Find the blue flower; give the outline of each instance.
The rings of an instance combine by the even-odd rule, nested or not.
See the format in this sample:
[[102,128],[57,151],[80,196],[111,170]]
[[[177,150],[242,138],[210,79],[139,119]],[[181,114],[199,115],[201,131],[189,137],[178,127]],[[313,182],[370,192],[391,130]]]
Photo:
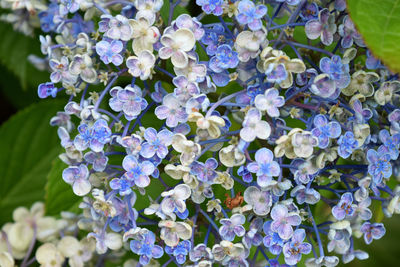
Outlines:
[[227,44],[232,47],[234,43],[232,39],[226,37],[225,29],[222,25],[218,24],[215,24],[210,30],[206,30],[206,32],[200,41],[204,44],[207,45],[206,51],[207,55],[212,56],[216,55],[217,49],[218,47],[223,44]]
[[245,232],[245,228],[243,226],[246,220],[245,216],[241,214],[234,214],[229,219],[227,218],[221,219],[220,222],[222,225],[219,230],[219,233],[221,237],[225,240],[229,241],[233,241],[235,237],[236,236],[240,237],[244,236]]
[[43,32],[46,32],[55,31],[57,25],[58,24],[54,23],[54,16],[59,14],[59,7],[57,3],[51,3],[50,5],[49,3],[48,9],[39,13],[38,16],[38,17],[40,21],[40,25]]
[[155,236],[153,232],[149,231],[144,235],[142,240],[132,240],[130,243],[130,249],[135,253],[139,255],[140,255],[139,262],[143,265],[147,265],[153,257],[154,258],[161,258],[164,253],[163,249],[160,245],[155,245]]
[[247,25],[251,29],[249,30],[255,31],[261,29],[262,25],[262,23],[261,18],[265,16],[267,12],[267,7],[264,5],[259,5],[255,6],[255,5],[252,1],[248,0],[243,0],[239,2],[238,7],[238,14],[236,17],[237,21],[242,25]]
[[296,264],[301,260],[302,254],[308,254],[310,253],[312,248],[311,244],[304,242],[303,242],[306,236],[305,230],[303,229],[297,229],[294,233],[292,239],[284,245],[283,249],[283,253],[285,258],[285,262],[290,265],[294,265]]
[[104,119],[98,119],[91,128],[86,124],[82,124],[78,127],[79,135],[76,136],[74,140],[74,144],[77,150],[81,151],[85,150],[89,148],[95,152],[99,152],[103,150],[105,144],[109,142],[111,135],[111,131],[107,123]]
[[145,158],[151,158],[156,154],[161,159],[165,158],[168,153],[168,146],[172,143],[172,139],[173,133],[166,129],[163,130],[158,133],[154,128],[148,127],[144,133],[144,137],[147,142],[144,143],[139,154]]
[[103,151],[97,152],[89,151],[84,155],[84,159],[89,163],[93,165],[93,170],[99,172],[103,171],[106,167],[108,161],[108,157],[106,156],[105,155]]
[[256,173],[257,177],[257,182],[260,187],[267,186],[270,181],[271,181],[273,176],[279,176],[280,172],[281,172],[279,164],[273,160],[273,153],[269,149],[265,148],[261,148],[256,152],[255,157],[256,161],[248,164],[247,168],[251,173]]
[[210,59],[210,61],[209,66],[211,70],[217,73],[219,73],[226,69],[233,68],[234,68],[238,65],[239,61],[238,57],[238,53],[232,50],[231,46],[230,46],[226,44],[225,44],[218,46],[215,56]]
[[245,165],[241,165],[237,171],[237,174],[241,176],[244,182],[248,183],[252,182],[253,178],[251,173],[248,170]]
[[321,71],[329,75],[330,79],[334,81],[335,81],[336,87],[341,89],[347,87],[350,83],[349,65],[347,64],[342,63],[341,57],[337,55],[333,55],[331,59],[325,57],[320,60],[320,67]]
[[367,245],[371,243],[373,239],[379,239],[385,235],[386,231],[384,225],[381,223],[375,223],[371,224],[370,222],[365,222],[361,227],[360,231],[364,234],[364,239]]
[[208,158],[205,163],[200,162],[196,161],[192,163],[191,170],[192,174],[196,175],[199,181],[209,183],[211,184],[217,176],[217,174],[215,170],[218,166],[218,161],[213,158]]
[[291,6],[297,5],[299,4],[301,0],[276,0],[277,2],[281,2],[281,3],[285,2],[289,5],[293,5]]
[[324,115],[318,114],[318,115],[314,117],[314,121],[313,121],[315,128],[311,131],[314,136],[318,138],[319,141],[318,146],[321,148],[327,148],[329,144],[329,139],[332,138],[337,138],[340,136],[341,132],[341,127],[339,123],[335,121],[329,122],[329,124],[327,119]]
[[123,60],[121,53],[123,49],[123,44],[121,41],[117,40],[107,41],[109,40],[105,39],[96,44],[96,52],[100,57],[100,58],[105,64],[109,64],[112,63],[116,66],[118,66],[122,64]]
[[392,137],[386,129],[379,131],[379,138],[383,145],[378,148],[378,152],[384,154],[389,154],[392,160],[396,160],[398,158],[399,154],[400,138],[400,134],[394,134]]
[[338,220],[343,220],[346,216],[349,217],[353,216],[353,215],[355,211],[356,205],[353,204],[353,197],[352,193],[348,192],[347,192],[342,195],[340,200],[337,205],[332,208],[332,213],[334,217]]
[[250,247],[255,246],[257,247],[260,246],[263,240],[263,237],[260,232],[262,228],[263,224],[263,219],[259,217],[256,218],[251,221],[249,228],[249,229],[245,235],[242,240],[243,244],[248,248],[252,248]]
[[221,16],[223,12],[222,4],[223,6],[223,0],[196,0],[196,4],[199,6],[201,6],[203,11],[207,14],[213,14],[216,16]]
[[182,264],[186,261],[186,257],[189,253],[191,250],[191,242],[187,240],[182,240],[184,241],[179,242],[177,246],[173,247],[167,246],[165,248],[165,252],[170,255],[173,255],[175,258],[178,264]]
[[141,187],[141,188],[146,187],[150,184],[150,180],[149,175],[150,175],[154,172],[155,168],[155,166],[149,161],[143,161],[139,162],[134,156],[130,155],[129,155],[124,158],[122,165],[123,167],[126,171],[124,175],[124,178],[135,183],[136,186]]
[[136,85],[127,85],[124,89],[118,86],[111,89],[110,92],[111,97],[109,101],[109,106],[110,104],[111,109],[117,112],[123,111],[124,115],[127,120],[132,120],[136,118],[148,105],[147,101],[142,97],[142,92],[140,88]]
[[367,159],[369,164],[368,167],[368,173],[371,175],[373,180],[376,184],[380,184],[382,182],[382,178],[387,178],[388,180],[392,174],[392,166],[390,162],[391,156],[390,158],[390,154],[385,154],[379,153],[373,149],[369,149],[367,152]]
[[271,230],[271,227],[272,221],[266,221],[263,226],[263,230],[265,234],[265,238],[264,236],[263,241],[264,246],[268,248],[271,254],[278,255],[282,252],[282,250],[284,243],[283,239],[280,238],[278,233],[275,232]]
[[43,83],[38,86],[38,96],[41,98],[48,98],[46,97],[51,96],[54,98],[56,97],[58,88],[54,86],[54,83],[50,82],[46,82],[48,83]]
[[114,190],[118,190],[121,196],[128,195],[133,192],[132,191],[131,187],[135,184],[131,181],[130,181],[124,177],[121,178],[115,178],[110,181],[110,188]]
[[88,179],[89,177],[89,171],[87,167],[83,164],[82,164],[78,166],[72,166],[65,169],[64,170],[62,174],[62,177],[65,182],[71,185],[74,193],[79,196],[83,196],[89,193],[91,189],[91,184]]
[[339,138],[338,143],[339,147],[338,152],[339,156],[340,156],[345,159],[349,157],[352,153],[358,146],[358,141],[356,140],[354,135],[353,132],[349,131],[346,132],[346,133]]

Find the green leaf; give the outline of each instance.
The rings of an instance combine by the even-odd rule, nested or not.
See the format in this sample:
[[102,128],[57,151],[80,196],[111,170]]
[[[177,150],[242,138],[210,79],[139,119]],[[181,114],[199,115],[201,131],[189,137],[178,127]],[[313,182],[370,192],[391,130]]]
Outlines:
[[33,105],[19,112],[2,125],[0,129],[0,219],[0,225],[10,219],[13,209],[19,206],[29,206],[35,201],[44,200],[44,188],[46,181],[46,177],[51,167],[51,163],[55,157],[59,154],[60,150],[59,142],[56,130],[49,125],[50,118],[56,114],[56,112],[62,108],[62,102],[52,100],[48,102],[44,101]]
[[400,0],[382,0],[378,1],[374,0],[348,0],[347,4],[350,16],[352,20],[363,37],[365,42],[374,55],[383,61],[386,66],[395,72],[400,72],[400,55],[399,51],[400,35],[400,16],[398,15],[400,12]]
[[30,54],[41,55],[39,39],[26,36],[19,32],[13,30],[12,25],[0,21],[0,36],[4,36],[7,38],[2,38],[0,45],[0,62],[19,78],[21,84],[24,90],[29,86],[36,88],[38,84],[49,80],[49,73],[37,70],[27,59]]
[[45,198],[45,206],[47,215],[59,215],[61,211],[71,211],[76,209],[82,199],[74,194],[70,185],[63,181],[62,176],[62,171],[68,166],[57,157],[52,163],[51,169],[47,177],[47,183],[45,189],[46,193]]

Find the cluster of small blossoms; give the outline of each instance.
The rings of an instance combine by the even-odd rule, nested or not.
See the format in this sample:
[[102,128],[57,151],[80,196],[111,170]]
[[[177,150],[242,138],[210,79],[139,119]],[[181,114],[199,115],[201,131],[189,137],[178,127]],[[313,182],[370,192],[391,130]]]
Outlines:
[[344,263],[368,258],[368,254],[356,248],[354,240],[363,238],[367,244],[385,235],[385,227],[373,214],[382,211],[388,217],[400,212],[400,187],[395,184],[400,176],[400,83],[397,76],[384,67],[367,48],[346,11],[346,1],[279,0],[259,1],[193,0],[201,10],[197,16],[182,13],[187,2],[155,0],[114,1],[59,0],[36,10],[44,36],[40,37],[41,47],[51,72],[50,81],[38,87],[39,98],[54,97],[66,93],[70,97],[64,108],[50,122],[56,127],[65,152],[59,156],[68,165],[61,178],[71,186],[76,195],[84,197],[81,206],[84,216],[79,225],[96,241],[96,253],[110,255],[126,250],[139,266],[217,266],[292,266],[302,261],[307,266],[336,266],[341,258]]
[[[62,212],[60,220],[50,216],[44,216],[45,212],[44,203],[36,202],[28,209],[24,207],[19,207],[13,211],[13,222],[7,223],[2,226],[0,233],[0,267],[14,267],[19,262],[18,266],[26,267],[31,265],[36,262],[43,266],[60,266],[67,261],[69,266],[79,267],[89,263],[97,258],[94,252],[96,244],[95,239],[88,237],[82,237],[80,240],[78,236],[79,229],[77,223],[79,216],[70,212]],[[122,246],[122,241],[120,238],[118,246]]]

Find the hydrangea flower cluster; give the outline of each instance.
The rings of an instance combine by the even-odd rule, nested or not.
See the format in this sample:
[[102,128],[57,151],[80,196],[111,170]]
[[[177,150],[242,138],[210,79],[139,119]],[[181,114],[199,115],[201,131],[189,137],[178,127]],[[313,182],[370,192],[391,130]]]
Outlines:
[[[307,266],[336,266],[340,259],[346,264],[355,258],[366,259],[368,255],[356,247],[354,240],[363,237],[367,244],[384,236],[385,227],[376,217],[372,202],[388,217],[400,212],[400,187],[395,184],[400,176],[399,152],[400,144],[400,83],[397,76],[384,67],[368,50],[347,13],[344,1],[273,0],[269,1],[235,0],[195,0],[201,14],[181,14],[186,2],[157,0],[111,1],[53,1],[48,5],[11,5],[16,14],[36,10],[44,35],[39,40],[51,73],[49,82],[39,85],[38,94],[42,98],[67,94],[69,98],[64,108],[53,119],[65,151],[59,157],[68,165],[61,178],[72,187],[75,194],[82,197],[83,218],[78,222],[96,243],[96,253],[115,258],[123,252],[140,262],[135,266],[218,266],[294,266],[302,261]],[[61,254],[56,260],[60,262],[68,255]]]

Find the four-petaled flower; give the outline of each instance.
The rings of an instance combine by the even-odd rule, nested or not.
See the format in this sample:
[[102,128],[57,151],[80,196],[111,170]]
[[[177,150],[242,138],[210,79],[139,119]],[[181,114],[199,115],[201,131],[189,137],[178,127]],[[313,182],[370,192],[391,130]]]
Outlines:
[[177,246],[173,247],[167,246],[165,248],[165,252],[170,255],[173,255],[175,258],[178,264],[184,264],[186,260],[186,256],[188,255],[191,250],[191,242],[187,240],[182,240],[184,241],[179,242]]
[[141,80],[145,80],[149,78],[151,75],[151,71],[154,65],[156,60],[154,55],[149,51],[147,50],[143,50],[137,55],[139,56],[132,56],[128,57],[126,61],[126,65],[128,68],[128,72],[134,77],[140,77]]
[[111,89],[110,94],[112,96],[109,101],[109,104],[112,110],[118,112],[122,111],[126,119],[130,121],[134,119],[146,108],[148,104],[146,100],[142,96],[142,92],[140,88],[136,85],[127,85],[124,89],[118,86]]
[[83,196],[89,193],[91,189],[92,186],[88,179],[89,179],[89,171],[85,164],[81,164],[78,166],[72,166],[65,169],[64,170],[62,174],[62,177],[65,182],[71,185],[74,193],[79,196]]
[[130,249],[135,253],[139,255],[140,255],[139,260],[140,264],[145,265],[149,263],[152,258],[160,258],[163,254],[164,252],[162,247],[158,245],[155,245],[156,238],[155,237],[154,233],[150,231],[149,231],[144,235],[143,235],[141,240],[132,240],[130,243]]
[[173,133],[166,129],[161,130],[158,134],[154,128],[150,127],[145,130],[144,135],[144,139],[147,141],[143,143],[142,148],[140,152],[140,155],[146,158],[152,158],[155,154],[161,159],[165,158],[168,153],[168,147],[172,142]]
[[373,239],[379,239],[385,235],[386,231],[386,230],[383,224],[381,223],[375,223],[371,224],[370,222],[363,222],[365,223],[361,226],[360,230],[364,235],[364,239],[367,245],[371,243]]
[[256,152],[255,157],[255,161],[248,164],[247,168],[251,173],[256,173],[257,177],[257,182],[259,186],[264,187],[268,186],[270,181],[271,181],[273,176],[279,176],[281,171],[279,164],[273,160],[273,152],[266,148],[261,148]]
[[234,68],[238,65],[239,61],[237,52],[233,51],[231,46],[227,45],[228,44],[223,44],[218,47],[215,55],[210,59],[209,66],[211,70],[217,73],[219,73],[226,69],[233,68]]
[[141,188],[146,187],[150,184],[150,180],[149,175],[150,175],[154,172],[155,168],[155,166],[149,161],[143,161],[139,162],[136,157],[133,156],[133,155],[129,155],[124,158],[122,165],[123,167],[126,171],[123,177],[130,181],[133,181],[136,186],[141,187]]
[[261,29],[262,25],[262,23],[261,18],[265,16],[267,12],[267,8],[266,6],[261,4],[256,6],[255,5],[252,1],[248,0],[243,0],[239,2],[238,7],[238,13],[236,16],[237,21],[242,25],[247,25],[251,29],[249,30],[255,31]]
[[318,19],[310,20],[306,23],[305,28],[305,32],[308,38],[312,40],[316,39],[321,36],[321,41],[324,45],[328,45],[332,44],[333,40],[333,34],[337,31],[337,27],[335,23],[335,15],[331,14],[329,10],[325,8],[319,12]]
[[283,247],[283,253],[285,258],[285,262],[290,265],[294,265],[296,264],[301,260],[302,254],[308,254],[310,253],[312,248],[310,244],[305,242],[303,242],[305,238],[306,234],[304,229],[297,229],[293,234],[293,235],[290,241],[286,243]]
[[271,219],[272,217],[273,221],[271,224],[271,230],[278,233],[281,238],[285,240],[291,238],[293,234],[293,230],[292,226],[296,226],[300,225],[301,221],[301,218],[297,213],[293,212],[289,212],[288,208],[284,205],[280,204],[277,204],[272,208],[271,213]]
[[163,98],[162,105],[158,106],[155,110],[155,114],[160,120],[166,119],[166,125],[169,127],[176,127],[180,122],[183,123],[187,121],[188,116],[183,107],[181,107],[180,103],[176,96],[172,94],[168,94]]
[[392,166],[390,162],[391,158],[390,154],[386,154],[380,153],[372,149],[367,150],[368,169],[368,173],[372,176],[373,180],[376,184],[380,184],[381,183],[383,178],[387,178],[388,180],[392,174]]
[[122,51],[124,47],[122,42],[118,40],[107,41],[106,39],[101,41],[96,44],[96,52],[100,57],[100,58],[105,64],[109,64],[112,63],[116,66],[120,66],[123,62],[123,58],[121,54]]
[[321,148],[327,148],[329,144],[329,140],[330,138],[335,139],[339,137],[341,133],[341,127],[339,123],[335,121],[329,122],[328,121],[326,117],[326,116],[320,114],[316,116],[315,116],[313,121],[315,128],[311,131],[313,135],[314,136],[318,138],[318,146]]
[[219,233],[221,237],[225,240],[229,241],[233,241],[235,237],[236,236],[240,237],[244,236],[245,232],[245,228],[243,226],[246,220],[245,216],[241,214],[234,214],[229,219],[227,218],[221,219],[220,222],[222,225],[219,229]]
[[240,138],[247,142],[251,142],[255,140],[256,137],[260,139],[266,140],[270,135],[271,132],[271,128],[268,122],[261,120],[262,115],[260,111],[254,107],[247,112],[245,119],[242,124],[243,128],[240,131]]
[[74,140],[74,144],[77,150],[81,151],[85,150],[89,148],[95,152],[99,152],[103,150],[104,145],[110,141],[111,134],[111,130],[108,126],[107,122],[103,119],[98,119],[91,127],[86,124],[82,124],[78,127],[79,135],[76,136]]
[[279,96],[279,92],[278,90],[274,88],[269,88],[271,89],[266,90],[264,94],[260,94],[255,97],[254,103],[257,109],[261,111],[266,111],[269,116],[272,117],[279,117],[279,110],[278,108],[283,106],[285,104],[285,100],[283,96]]
[[353,197],[352,193],[348,192],[342,195],[340,200],[337,205],[332,208],[332,213],[334,217],[338,220],[342,220],[347,217],[351,217],[354,213],[356,208],[356,206],[353,202]]
[[345,159],[349,157],[352,153],[358,146],[358,141],[356,140],[354,135],[353,132],[349,131],[346,132],[346,133],[339,138],[338,143],[339,146],[338,153],[341,157]]

